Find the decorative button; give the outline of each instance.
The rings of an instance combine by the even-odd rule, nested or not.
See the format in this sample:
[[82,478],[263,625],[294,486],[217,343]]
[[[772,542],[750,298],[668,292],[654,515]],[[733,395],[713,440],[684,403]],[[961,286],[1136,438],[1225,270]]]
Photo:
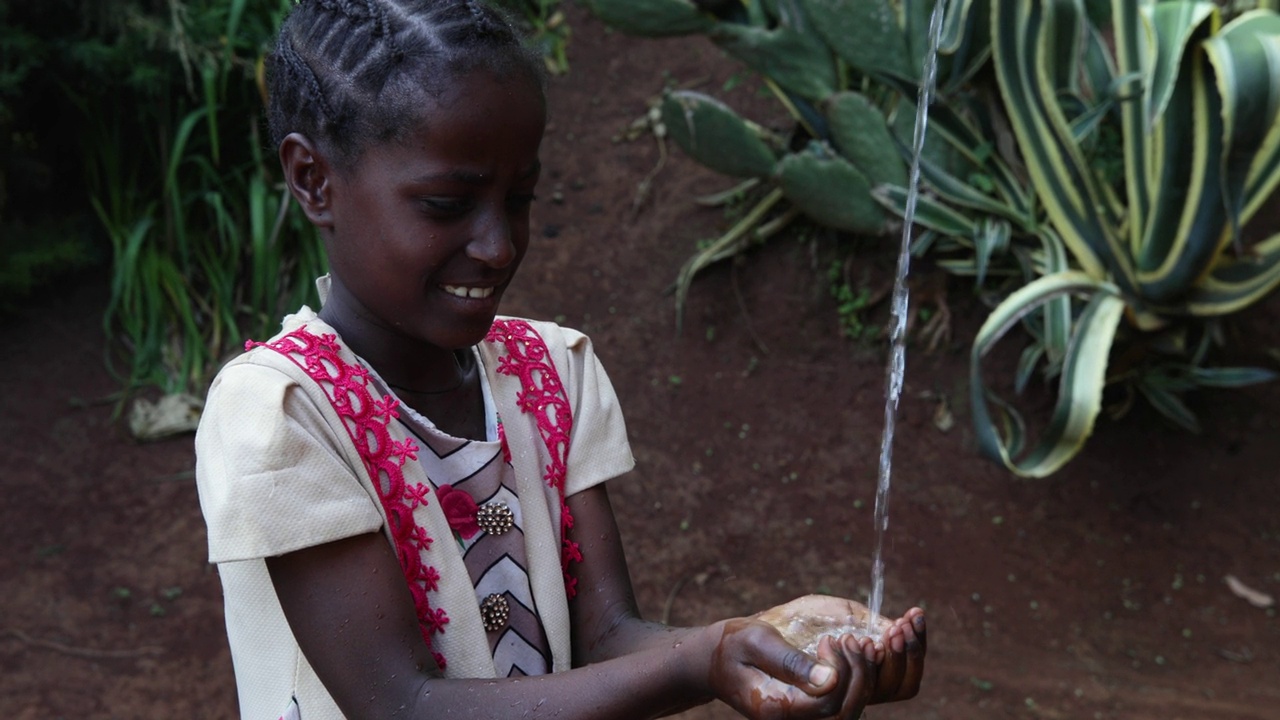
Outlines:
[[476,519],[477,523],[482,530],[493,535],[502,535],[512,529],[515,521],[513,512],[505,502],[498,501],[483,505],[477,510]]
[[502,594],[490,594],[479,604],[484,628],[488,632],[496,631],[505,627],[509,619],[510,611],[508,602]]

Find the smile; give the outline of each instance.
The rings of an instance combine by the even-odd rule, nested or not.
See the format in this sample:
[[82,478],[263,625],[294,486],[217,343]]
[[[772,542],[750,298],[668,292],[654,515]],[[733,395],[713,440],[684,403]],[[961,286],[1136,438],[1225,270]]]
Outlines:
[[482,299],[491,297],[494,292],[494,287],[465,287],[461,286],[441,285],[442,289],[447,293],[462,298]]

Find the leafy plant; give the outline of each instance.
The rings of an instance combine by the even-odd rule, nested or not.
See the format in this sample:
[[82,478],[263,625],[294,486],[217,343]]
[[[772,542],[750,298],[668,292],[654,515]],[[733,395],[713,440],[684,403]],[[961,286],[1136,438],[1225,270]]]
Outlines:
[[[1236,387],[1276,377],[1269,369],[1212,366],[1212,349],[1225,341],[1223,318],[1258,300],[1280,283],[1280,235],[1246,243],[1241,231],[1280,180],[1280,34],[1274,0],[1242,2],[1055,0],[958,0],[951,2],[944,27],[939,102],[930,109],[914,253],[930,253],[941,267],[1005,294],[975,340],[971,362],[974,416],[983,450],[1023,476],[1049,475],[1077,453],[1094,426],[1106,387],[1124,389],[1125,404],[1142,396],[1173,421],[1194,430],[1199,424],[1180,395],[1197,387]],[[596,14],[627,33],[650,36],[704,34],[761,76],[796,123],[789,133],[763,128],[703,94],[669,91],[662,108],[665,129],[693,158],[725,174],[749,178],[741,187],[756,193],[756,211],[688,261],[678,283],[678,306],[695,272],[768,236],[787,210],[841,230],[880,233],[904,214],[907,194],[902,169],[929,2],[591,0]],[[1014,326],[1030,334],[1012,382],[1020,394],[1038,371],[1058,383],[1057,405],[1047,428],[1029,450],[1023,417],[984,384],[983,359]],[[843,116],[840,100],[856,96],[860,114]],[[867,146],[885,152],[872,161],[859,154]],[[864,210],[870,197],[882,213]]]
[[846,263],[837,259],[828,267],[828,280],[830,284],[830,291],[837,304],[837,310],[842,334],[846,337],[855,340],[863,338],[868,329],[863,313],[869,308],[871,293],[868,287],[854,287],[845,273]]
[[[739,224],[688,260],[677,282],[677,307],[681,309],[690,281],[699,270],[772,236],[798,215],[840,231],[875,235],[890,232],[898,220],[871,197],[873,188],[881,184],[907,185],[907,167],[895,123],[911,123],[911,113],[900,114],[902,93],[913,94],[922,64],[931,0],[750,0],[725,2],[677,0],[588,0],[593,11],[607,23],[628,34],[653,37],[703,34],[755,72],[787,111],[795,125],[782,133],[744,119],[718,99],[694,91],[669,90],[660,108],[665,132],[688,154],[702,164],[726,175],[745,178],[758,194],[755,208]],[[967,43],[982,44],[982,32],[960,36],[964,46],[951,54],[943,74],[949,84],[960,83],[983,59],[966,53]]]
[[571,34],[571,30],[560,7],[560,0],[487,0],[492,4],[505,10],[526,23],[530,41],[541,50],[548,71],[556,75],[566,74],[569,69],[567,49]]
[[260,132],[263,57],[290,2],[259,3],[202,1],[172,2],[157,15],[141,4],[123,3],[127,19],[113,43],[83,44],[80,51],[117,63],[122,56],[146,59],[133,73],[124,93],[90,94],[79,101],[87,122],[87,171],[93,206],[109,237],[112,250],[112,286],[104,322],[115,342],[113,358],[127,364],[120,376],[129,387],[153,385],[173,394],[199,387],[228,353],[249,337],[269,334],[279,314],[315,297],[311,282],[323,269],[323,258],[315,236],[290,204],[286,190],[273,179],[274,159],[264,155]]
[[[991,0],[989,22],[993,65],[1003,113],[1033,194],[1022,191],[1006,159],[981,159],[999,189],[1009,191],[996,201],[932,167],[931,185],[954,207],[932,202],[923,220],[943,236],[973,239],[974,217],[1036,239],[1039,249],[1023,249],[1025,271],[1035,278],[999,303],[979,332],[972,351],[972,402],[982,450],[1022,476],[1037,477],[1053,473],[1078,452],[1092,430],[1107,385],[1120,385],[1142,395],[1166,416],[1193,430],[1197,422],[1179,394],[1196,387],[1236,387],[1275,378],[1268,369],[1206,367],[1208,351],[1220,334],[1220,319],[1253,303],[1280,284],[1280,234],[1246,245],[1240,232],[1280,180],[1280,16],[1269,10],[1249,11],[1224,24],[1214,3],[1177,0],[1112,3],[1113,53],[1078,1]],[[1008,331],[1021,324],[1037,339],[1024,355],[1017,386],[1042,359],[1058,382],[1058,399],[1050,422],[1035,446],[1024,452],[1023,422],[1012,407],[989,391],[982,376],[983,358]],[[1112,175],[1106,165],[1092,162],[1108,127],[1118,136],[1123,173]],[[940,125],[952,141],[974,127],[942,111]]]

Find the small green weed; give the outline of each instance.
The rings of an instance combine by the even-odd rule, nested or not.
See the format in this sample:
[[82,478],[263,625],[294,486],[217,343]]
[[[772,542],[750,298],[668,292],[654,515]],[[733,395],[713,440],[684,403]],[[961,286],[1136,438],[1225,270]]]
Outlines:
[[828,275],[831,295],[835,299],[841,332],[844,337],[854,340],[865,339],[873,328],[866,323],[865,312],[870,305],[870,290],[865,287],[853,287],[845,276],[842,261],[836,260],[829,266]]

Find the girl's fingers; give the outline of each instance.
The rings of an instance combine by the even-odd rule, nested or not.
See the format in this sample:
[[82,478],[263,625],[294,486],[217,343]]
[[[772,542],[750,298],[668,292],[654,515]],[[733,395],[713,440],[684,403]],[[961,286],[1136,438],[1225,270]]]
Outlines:
[[878,685],[874,694],[876,702],[890,702],[909,699],[915,696],[918,692],[923,674],[926,651],[924,614],[919,608],[914,608],[895,622],[884,638],[887,654],[879,673]]
[[883,638],[885,657],[879,669],[875,693],[875,699],[880,702],[886,702],[895,698],[902,683],[906,671],[905,642],[900,624],[896,622],[885,634]]
[[758,633],[751,638],[753,650],[752,664],[761,671],[773,678],[801,689],[809,695],[823,695],[833,690],[839,678],[837,663],[839,657],[829,649],[824,654],[823,643],[819,643],[818,660],[792,646],[771,627],[761,624]]
[[914,614],[910,613],[904,617],[908,621],[903,624],[903,634],[905,645],[905,668],[902,680],[896,694],[895,699],[908,699],[917,695],[923,675],[926,651],[925,618],[921,611]]
[[876,680],[878,673],[874,658],[876,652],[874,642],[867,638],[859,639],[849,634],[840,638],[839,644],[848,667],[848,678],[838,716],[842,720],[856,720],[861,717],[862,711],[871,699],[872,690],[877,686]]
[[908,618],[911,622],[912,629],[919,643],[920,653],[922,657],[927,651],[926,633],[926,623],[924,611],[919,608],[912,608],[904,617]]

